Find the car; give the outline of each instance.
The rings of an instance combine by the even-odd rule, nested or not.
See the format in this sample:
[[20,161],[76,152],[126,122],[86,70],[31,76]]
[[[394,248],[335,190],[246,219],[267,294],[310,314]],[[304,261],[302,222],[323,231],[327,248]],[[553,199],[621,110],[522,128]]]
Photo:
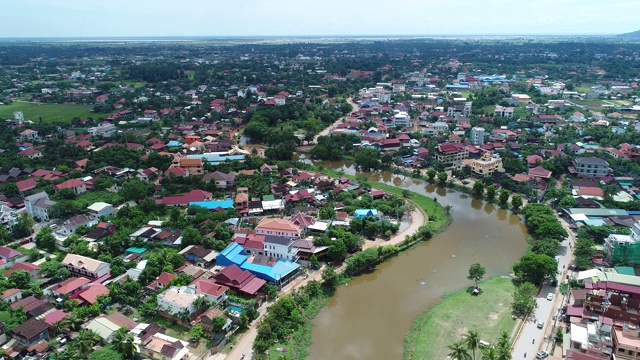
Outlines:
[[547,358],[549,354],[545,351],[539,351],[536,355],[536,359],[545,359]]
[[550,301],[553,300],[554,294],[552,293],[548,293],[548,294],[546,298],[546,299]]
[[541,321],[537,323],[537,327],[538,329],[542,329],[544,326],[544,321]]

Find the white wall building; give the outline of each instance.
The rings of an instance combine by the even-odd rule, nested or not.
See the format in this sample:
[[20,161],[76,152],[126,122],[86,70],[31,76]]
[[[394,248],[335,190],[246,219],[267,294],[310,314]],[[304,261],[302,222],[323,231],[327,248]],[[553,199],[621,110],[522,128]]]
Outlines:
[[400,111],[394,114],[394,126],[409,127],[411,127],[411,119],[408,113],[403,111]]
[[199,298],[204,296],[201,294],[196,294],[195,288],[186,286],[179,287],[173,286],[167,290],[157,295],[158,305],[158,309],[173,316],[178,316],[186,311],[191,317],[197,310],[193,303]]
[[484,143],[485,133],[485,129],[481,127],[473,127],[471,130],[471,141],[473,145],[478,146],[483,145]]
[[100,136],[109,137],[113,135],[116,131],[116,128],[114,124],[99,124],[98,126],[89,128],[87,130],[90,135],[95,136]]
[[88,207],[89,213],[94,219],[99,219],[102,217],[108,217],[112,215],[114,210],[113,205],[103,202],[96,202]]

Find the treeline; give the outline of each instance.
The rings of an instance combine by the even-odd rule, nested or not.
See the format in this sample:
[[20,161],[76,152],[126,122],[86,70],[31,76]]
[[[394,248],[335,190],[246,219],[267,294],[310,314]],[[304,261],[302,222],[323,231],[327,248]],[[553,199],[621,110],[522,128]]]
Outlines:
[[145,63],[145,64],[125,66],[122,71],[123,78],[129,80],[144,81],[150,83],[172,80],[186,79],[185,73],[177,63]]

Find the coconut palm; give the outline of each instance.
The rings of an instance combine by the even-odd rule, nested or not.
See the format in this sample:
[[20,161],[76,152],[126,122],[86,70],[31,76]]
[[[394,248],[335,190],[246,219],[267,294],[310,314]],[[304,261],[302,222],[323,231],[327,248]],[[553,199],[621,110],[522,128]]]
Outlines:
[[512,359],[511,350],[511,345],[510,338],[509,334],[505,331],[503,331],[498,342],[498,346],[497,350],[498,354],[498,360],[510,360]]
[[92,349],[101,339],[99,335],[93,331],[88,329],[84,329],[79,332],[78,336],[73,340],[76,346],[78,351],[86,358]]
[[122,327],[114,335],[112,340],[112,344],[117,351],[127,359],[130,359],[134,357],[136,353],[136,350],[134,342],[134,337],[129,331],[126,327]]
[[448,355],[451,359],[456,360],[467,360],[471,359],[471,357],[468,352],[467,348],[465,345],[464,340],[462,340],[449,345],[448,347],[451,351]]
[[476,350],[479,346],[479,342],[480,340],[478,332],[473,330],[468,330],[468,331],[464,338],[464,342],[468,349],[472,350],[473,358],[475,360],[476,360]]
[[498,360],[499,358],[499,354],[497,349],[493,347],[487,347],[482,350],[482,355],[481,359],[484,360]]
[[65,328],[69,328],[73,331],[78,331],[83,323],[85,322],[85,319],[76,315],[73,311],[64,318],[63,323]]

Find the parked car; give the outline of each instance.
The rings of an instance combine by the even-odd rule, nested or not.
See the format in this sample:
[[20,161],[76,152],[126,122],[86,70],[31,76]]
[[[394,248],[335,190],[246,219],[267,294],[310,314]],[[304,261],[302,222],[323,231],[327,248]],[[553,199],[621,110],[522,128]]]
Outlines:
[[541,321],[537,323],[537,327],[538,329],[542,329],[544,326],[544,321]]
[[546,299],[550,301],[553,300],[554,294],[552,293],[548,293],[548,294],[546,298]]
[[547,358],[549,354],[545,351],[539,351],[536,355],[536,359],[545,359]]

